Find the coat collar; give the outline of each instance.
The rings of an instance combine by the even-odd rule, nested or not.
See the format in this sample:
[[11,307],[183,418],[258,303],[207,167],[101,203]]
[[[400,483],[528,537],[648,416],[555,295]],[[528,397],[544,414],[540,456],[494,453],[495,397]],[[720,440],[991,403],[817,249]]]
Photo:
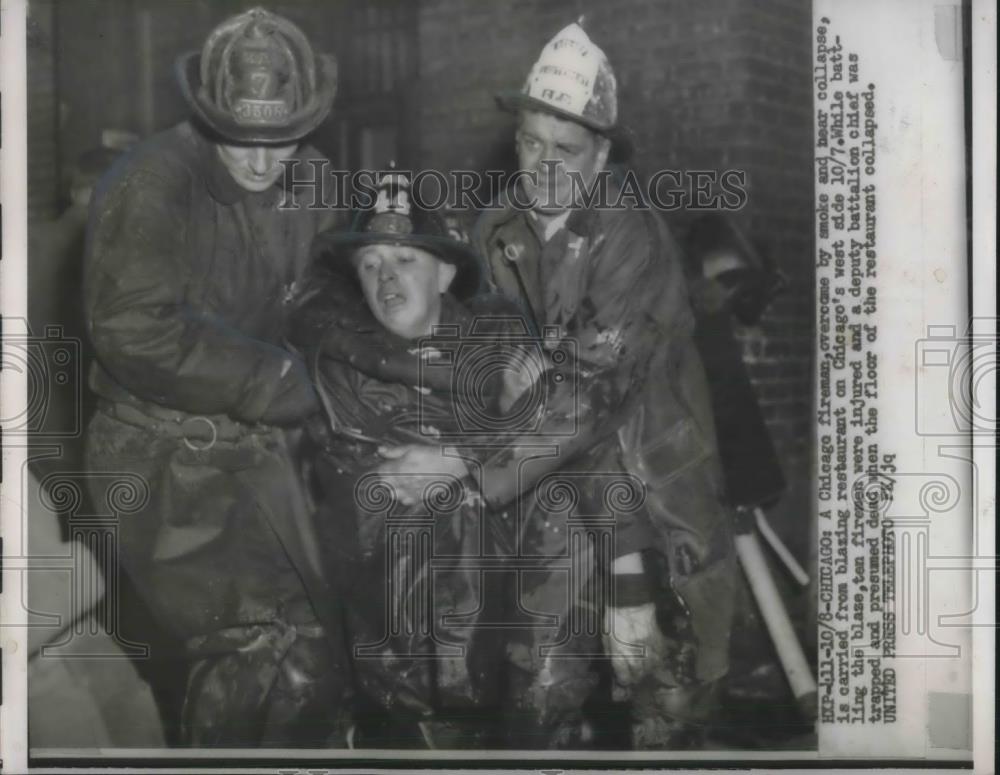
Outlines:
[[[492,211],[488,211],[487,223],[492,222],[493,229],[498,229],[520,217],[538,237],[540,244],[545,244],[541,225],[524,210],[514,207],[511,203],[509,195],[505,193],[500,199],[498,208]],[[600,219],[600,212],[595,208],[573,208],[563,227],[577,236],[589,239],[594,236]]]

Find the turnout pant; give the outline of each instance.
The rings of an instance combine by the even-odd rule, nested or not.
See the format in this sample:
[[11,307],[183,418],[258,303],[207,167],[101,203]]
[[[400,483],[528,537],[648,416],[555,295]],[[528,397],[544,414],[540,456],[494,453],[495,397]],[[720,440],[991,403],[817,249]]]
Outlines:
[[102,406],[88,427],[86,473],[95,516],[110,565],[108,598],[115,604],[117,574],[125,572],[156,623],[168,632],[170,645],[148,655],[151,666],[160,660],[179,667],[170,679],[185,686],[178,730],[167,736],[183,745],[229,747],[274,746],[334,746],[343,744],[348,704],[348,665],[335,628],[320,618],[305,585],[309,564],[294,554],[296,534],[303,520],[294,516],[297,480],[286,447],[276,442],[274,430],[248,436],[213,432],[210,442],[187,439],[161,417],[144,427],[145,418],[134,412],[123,417]]

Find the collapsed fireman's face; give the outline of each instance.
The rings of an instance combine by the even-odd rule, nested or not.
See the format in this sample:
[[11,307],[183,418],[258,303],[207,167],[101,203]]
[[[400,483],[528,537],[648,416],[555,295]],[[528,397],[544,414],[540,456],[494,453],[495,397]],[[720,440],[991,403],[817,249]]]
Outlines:
[[278,146],[251,146],[218,144],[218,151],[221,161],[237,184],[244,189],[253,192],[260,192],[266,190],[276,183],[282,175],[283,168],[280,162],[292,156],[297,149],[297,144]]
[[456,267],[440,260],[428,251],[416,247],[393,245],[370,245],[357,250],[353,259],[365,298],[376,319],[387,329],[398,336],[409,339],[430,335],[433,328],[440,320],[441,296],[448,288],[456,273]]
[[534,208],[542,214],[557,215],[578,204],[580,197],[580,184],[589,188],[606,164],[610,144],[608,140],[573,121],[559,118],[548,113],[523,110],[519,115],[516,137],[516,148],[520,170],[535,174],[535,180],[523,174],[519,180],[527,199],[537,203]]

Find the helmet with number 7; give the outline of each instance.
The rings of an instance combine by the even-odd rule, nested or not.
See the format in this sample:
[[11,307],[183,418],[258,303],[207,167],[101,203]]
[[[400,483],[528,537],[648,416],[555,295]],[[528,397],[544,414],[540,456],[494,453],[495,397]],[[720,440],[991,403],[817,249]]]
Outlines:
[[230,143],[255,145],[286,144],[296,142],[315,130],[330,112],[337,87],[337,65],[333,55],[316,54],[302,31],[290,21],[261,8],[255,8],[224,21],[210,33],[201,51],[184,54],[177,60],[176,69],[183,95],[200,123],[213,134]]

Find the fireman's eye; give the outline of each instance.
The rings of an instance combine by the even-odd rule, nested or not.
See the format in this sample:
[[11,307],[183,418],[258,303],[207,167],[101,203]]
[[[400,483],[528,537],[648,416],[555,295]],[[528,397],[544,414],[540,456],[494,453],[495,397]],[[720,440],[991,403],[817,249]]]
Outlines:
[[520,135],[519,140],[521,144],[525,149],[534,151],[539,149],[541,147],[541,143],[534,137],[524,135]]

